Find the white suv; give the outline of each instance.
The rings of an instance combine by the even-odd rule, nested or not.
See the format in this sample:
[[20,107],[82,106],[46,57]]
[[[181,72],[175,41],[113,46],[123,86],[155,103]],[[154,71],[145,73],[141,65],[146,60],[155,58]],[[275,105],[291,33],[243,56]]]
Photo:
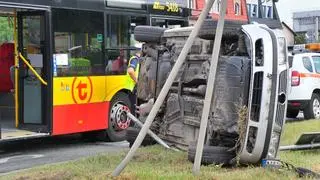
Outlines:
[[290,74],[290,78],[291,80],[289,86],[288,106],[287,111],[287,117],[292,118],[296,118],[296,117],[301,109],[304,114],[304,119],[320,119],[320,53],[302,53],[300,54],[296,54],[292,56],[289,56]]

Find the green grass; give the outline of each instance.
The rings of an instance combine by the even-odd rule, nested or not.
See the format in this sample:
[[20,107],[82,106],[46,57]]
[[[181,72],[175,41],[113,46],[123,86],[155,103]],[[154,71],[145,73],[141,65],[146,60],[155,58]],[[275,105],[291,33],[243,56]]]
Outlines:
[[[227,169],[216,166],[201,167],[201,175],[196,178],[192,175],[192,163],[188,162],[186,153],[182,152],[175,152],[163,149],[159,145],[145,148],[141,148],[136,155],[123,172],[117,179],[161,179],[165,180],[188,179],[256,179],[256,177],[261,177],[258,179],[273,179],[277,178],[286,179],[293,179],[295,175],[287,171],[272,171],[256,167]],[[110,155],[106,154],[67,163],[54,165],[49,165],[18,173],[3,177],[3,179],[83,179],[112,179],[111,173],[120,162],[126,153],[122,152],[122,153]]]
[[307,121],[300,121],[288,123],[285,125],[283,134],[281,140],[281,145],[290,145],[295,144],[295,143],[298,139],[302,133],[307,132],[320,132],[320,120],[309,120]]
[[[103,154],[71,162],[43,166],[20,172],[0,177],[0,180],[15,179],[23,180],[28,179],[115,179],[124,179],[128,180],[143,179],[175,180],[208,179],[260,179],[298,179],[296,175],[292,172],[284,170],[274,170],[257,167],[252,167],[222,168],[219,166],[201,166],[201,175],[196,177],[192,175],[192,164],[188,161],[186,152],[175,152],[165,149],[158,145],[144,148],[140,148],[134,157],[118,178],[112,178],[111,173],[124,157],[128,151],[123,151],[118,153],[108,154]],[[310,151],[291,151],[281,152],[280,156],[282,160],[302,167],[309,168],[320,173],[320,150],[312,150]],[[298,131],[299,127],[307,128],[305,130],[317,130],[310,126],[315,126],[319,123],[315,121],[306,121],[293,124],[287,124],[282,139],[284,143],[295,142],[291,138],[296,138],[298,135],[293,136],[292,133],[300,133],[306,131],[302,129]]]

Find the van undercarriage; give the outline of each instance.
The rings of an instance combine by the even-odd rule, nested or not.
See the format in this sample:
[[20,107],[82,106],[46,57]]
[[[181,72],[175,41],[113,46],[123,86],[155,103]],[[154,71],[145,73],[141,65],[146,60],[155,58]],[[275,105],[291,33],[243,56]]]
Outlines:
[[[209,154],[209,159],[217,156],[217,154],[208,153],[227,149],[234,153],[233,159],[237,155],[242,163],[257,163],[263,158],[272,158],[276,157],[285,116],[286,106],[287,76],[287,64],[278,65],[277,45],[263,43],[270,39],[276,44],[280,34],[260,25],[245,25],[239,28],[227,27],[222,39],[220,53],[216,75],[215,85],[207,129],[205,144],[204,154]],[[151,128],[160,137],[172,145],[189,152],[194,159],[195,150],[194,143],[198,136],[211,58],[214,35],[200,32],[200,36],[196,39],[165,100]],[[138,92],[140,107],[146,106],[151,98],[156,98],[165,82],[168,75],[183,47],[193,27],[165,30],[153,27],[139,27],[135,29],[136,40],[146,42],[143,49],[147,55],[141,63],[141,71],[139,75]],[[145,29],[160,33],[158,41],[147,41],[146,37],[141,38]],[[264,55],[263,51],[273,50],[273,54]],[[140,114],[139,118],[143,121],[148,114]],[[256,29],[262,32],[251,33]]]

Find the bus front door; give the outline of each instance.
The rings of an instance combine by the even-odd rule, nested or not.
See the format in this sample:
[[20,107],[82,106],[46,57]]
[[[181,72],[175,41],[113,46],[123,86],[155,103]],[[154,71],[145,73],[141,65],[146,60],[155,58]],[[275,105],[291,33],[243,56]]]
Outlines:
[[48,102],[48,95],[50,92],[48,86],[50,67],[49,60],[50,42],[49,18],[47,11],[32,11],[30,12],[26,11],[24,12],[18,12],[17,16],[18,18],[18,24],[17,28],[18,36],[19,70],[18,81],[18,100],[19,104],[18,121],[18,128],[23,129],[40,132],[48,132],[49,121],[48,111],[50,110],[50,106]]

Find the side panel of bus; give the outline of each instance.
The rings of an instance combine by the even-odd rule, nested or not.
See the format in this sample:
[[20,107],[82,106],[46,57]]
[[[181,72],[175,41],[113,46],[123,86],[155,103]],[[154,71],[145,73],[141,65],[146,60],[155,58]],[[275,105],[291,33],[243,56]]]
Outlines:
[[57,135],[74,133],[97,130],[107,129],[108,127],[109,110],[110,102],[115,94],[124,88],[126,84],[126,76],[84,76],[82,77],[74,77],[54,78],[53,103],[53,124],[52,135]]

